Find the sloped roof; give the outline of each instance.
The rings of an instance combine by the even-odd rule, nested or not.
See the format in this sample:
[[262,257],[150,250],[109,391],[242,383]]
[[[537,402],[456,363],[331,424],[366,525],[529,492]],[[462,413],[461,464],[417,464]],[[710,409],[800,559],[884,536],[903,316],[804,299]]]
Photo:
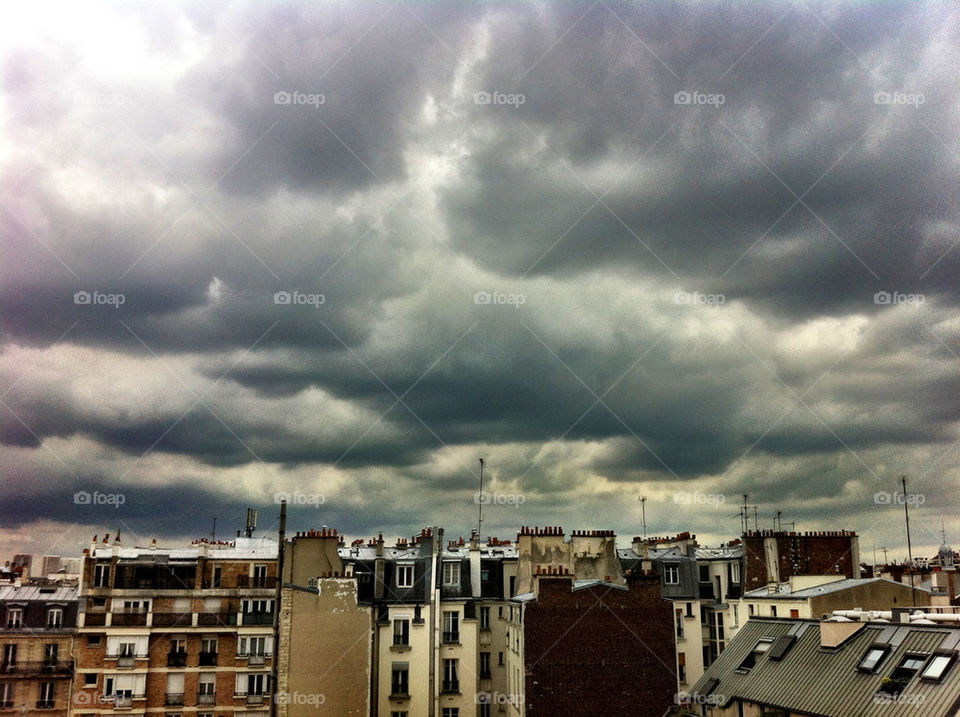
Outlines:
[[[868,623],[837,649],[829,650],[820,648],[820,631],[818,621],[780,618],[750,618],[691,691],[704,693],[715,680],[711,693],[724,706],[737,699],[807,714],[834,717],[884,717],[897,714],[914,714],[928,717],[953,716],[960,702],[960,665],[954,664],[940,683],[924,682],[915,675],[902,694],[900,704],[894,704],[873,700],[882,680],[890,675],[906,653],[929,653],[937,648],[956,645],[960,638],[960,626],[914,626],[906,624]],[[761,638],[776,638],[793,633],[797,640],[779,662],[763,655],[749,672],[741,673],[736,670]],[[894,645],[875,673],[863,673],[856,669],[869,647],[882,640]],[[898,637],[889,640],[895,631]]]
[[900,586],[908,590],[910,586],[885,578],[858,578],[837,580],[822,584],[803,588],[791,592],[789,583],[784,583],[779,586],[777,593],[770,593],[766,587],[755,589],[744,593],[744,599],[778,599],[801,600],[822,595],[841,591],[876,582],[884,582]]

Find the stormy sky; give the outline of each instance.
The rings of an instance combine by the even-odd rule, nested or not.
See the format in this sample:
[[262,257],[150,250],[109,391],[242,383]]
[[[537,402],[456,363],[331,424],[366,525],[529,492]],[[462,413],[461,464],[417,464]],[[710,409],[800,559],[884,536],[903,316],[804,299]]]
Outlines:
[[486,460],[483,533],[512,537],[521,524],[613,529],[626,538],[640,534],[643,495],[650,535],[690,530],[708,544],[734,538],[744,492],[767,529],[780,509],[785,528],[859,531],[865,561],[874,545],[907,554],[896,480],[908,475],[915,554],[935,551],[943,519],[948,538],[959,544],[960,422],[960,9],[938,3],[616,3],[252,2],[33,3],[7,8],[0,32],[0,473],[0,555],[22,552],[76,555],[94,533],[122,531],[125,544],[199,537],[235,534],[247,505],[260,509],[260,530],[276,531],[277,493],[291,496],[290,530],[335,526],[352,537],[408,535],[431,523],[463,536],[476,526],[479,457]]

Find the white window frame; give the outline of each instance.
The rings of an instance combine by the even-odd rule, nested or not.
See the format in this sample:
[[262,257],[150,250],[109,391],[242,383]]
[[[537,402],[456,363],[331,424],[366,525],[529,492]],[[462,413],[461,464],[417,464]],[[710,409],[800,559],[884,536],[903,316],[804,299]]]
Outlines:
[[415,577],[415,568],[414,564],[397,564],[396,584],[398,588],[413,588]]

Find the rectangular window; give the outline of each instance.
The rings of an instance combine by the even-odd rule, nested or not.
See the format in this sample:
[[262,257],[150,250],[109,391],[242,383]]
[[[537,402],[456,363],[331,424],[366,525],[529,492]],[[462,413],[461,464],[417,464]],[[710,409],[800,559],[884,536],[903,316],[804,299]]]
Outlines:
[[460,586],[460,562],[443,562],[443,585],[448,586]]
[[480,607],[480,623],[479,628],[485,630],[490,629],[490,607]]
[[55,692],[55,682],[42,682],[40,685],[40,695],[37,707],[40,708],[49,708],[54,706]]
[[253,587],[265,587],[267,582],[267,566],[262,564],[253,566]]
[[99,564],[94,566],[94,583],[93,587],[98,588],[105,588],[110,587],[110,565],[106,564]]
[[793,618],[799,618],[799,610],[797,609],[790,609],[790,617]]
[[770,612],[771,616],[776,617],[777,615],[777,607],[772,605],[771,604]]
[[222,566],[216,565],[213,568],[212,588],[220,588],[222,584]]
[[773,641],[773,638],[761,638],[753,649],[741,663],[737,669],[738,672],[749,672],[755,665],[758,659],[762,657],[769,649]]
[[737,627],[739,622],[738,607],[737,605],[732,605],[732,614],[733,620],[732,627]]
[[693,603],[691,602],[687,602],[686,605],[686,616],[691,618],[694,617],[693,607]]
[[754,604],[748,604],[748,610],[749,616],[753,616],[755,613],[755,609]]
[[685,653],[678,653],[678,679],[680,683],[686,683]]
[[944,677],[951,667],[956,659],[958,653],[954,652],[950,654],[933,654],[921,674],[921,680],[940,682]]
[[884,680],[881,684],[879,692],[894,697],[899,696],[907,687],[917,672],[923,665],[926,660],[926,655],[910,654],[906,654],[898,665],[891,673],[888,680]]
[[442,688],[444,692],[459,692],[459,670],[458,659],[443,659],[443,683]]
[[480,652],[479,675],[480,678],[489,678],[491,675],[491,652]]
[[395,619],[394,622],[393,645],[398,646],[409,646],[409,631],[410,623],[409,619]]
[[413,587],[414,581],[414,565],[397,565],[397,588],[409,588]]
[[3,669],[6,671],[16,665],[17,661],[17,643],[8,643],[3,645]]
[[404,696],[409,694],[408,667],[408,663],[393,663],[391,674],[391,695],[400,696]]
[[449,707],[451,708],[444,707],[446,708],[442,708],[442,717],[459,717],[459,708],[455,707]]
[[498,662],[499,666],[503,666],[504,664],[503,653],[502,651],[498,653]]
[[699,579],[700,582],[710,582],[710,570],[709,565],[698,565]]
[[445,643],[459,643],[459,611],[443,611],[443,632],[442,641]]
[[44,664],[56,664],[58,661],[58,645],[53,643],[44,645]]
[[84,687],[95,687],[98,682],[98,675],[95,673],[84,673]]
[[88,635],[86,639],[86,643],[88,647],[95,647],[101,645],[102,637],[101,635]]
[[7,613],[7,629],[18,629],[22,627],[23,623],[23,613],[22,608],[8,608]]
[[871,647],[858,665],[857,669],[866,672],[874,672],[885,657],[889,649],[886,647]]
[[664,583],[668,585],[674,585],[679,584],[679,564],[664,564]]
[[682,609],[677,609],[675,612],[676,634],[677,638],[681,639],[684,637],[683,622],[683,613]]
[[741,579],[740,576],[740,563],[737,561],[730,563],[730,579],[732,584],[739,585]]

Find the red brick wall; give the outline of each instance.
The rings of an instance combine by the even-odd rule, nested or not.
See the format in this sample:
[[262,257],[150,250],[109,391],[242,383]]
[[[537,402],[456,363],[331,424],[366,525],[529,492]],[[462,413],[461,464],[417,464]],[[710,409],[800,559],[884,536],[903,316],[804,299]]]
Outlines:
[[[794,575],[843,575],[848,578],[856,577],[852,546],[856,536],[848,534],[800,534],[778,533],[774,535],[761,533],[744,535],[743,540],[746,563],[746,590],[765,586],[772,578],[767,574],[764,539],[774,537],[777,542],[780,581],[784,582]],[[840,572],[835,568],[839,564]]]
[[612,715],[661,715],[673,704],[676,691],[675,650],[672,604],[662,598],[659,577],[646,576],[630,578],[628,591],[601,586],[571,592],[571,580],[564,578],[540,578],[538,600],[527,605],[524,617],[525,700],[529,717],[561,717],[568,715],[582,717],[608,717]]

